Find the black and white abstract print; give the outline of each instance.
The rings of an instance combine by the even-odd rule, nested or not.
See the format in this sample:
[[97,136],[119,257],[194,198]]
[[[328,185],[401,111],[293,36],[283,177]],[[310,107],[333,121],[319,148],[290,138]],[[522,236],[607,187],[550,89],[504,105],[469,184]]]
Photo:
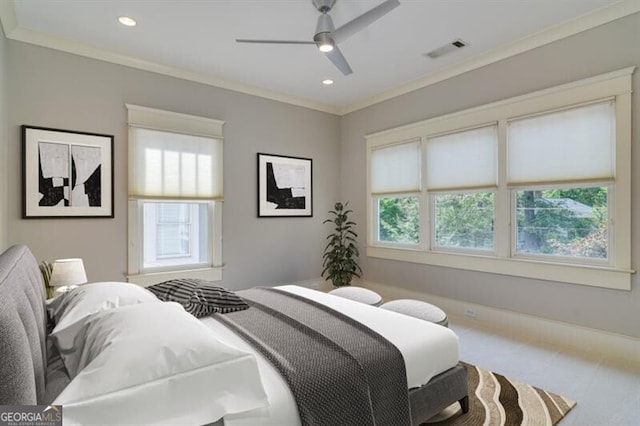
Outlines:
[[102,207],[101,181],[102,151],[100,147],[40,141],[38,145],[39,173],[39,191],[41,196],[38,205],[42,207],[71,207]]
[[286,164],[267,162],[267,195],[268,207],[278,209],[305,209],[306,194],[305,177],[305,167],[300,165]]
[[269,154],[258,153],[258,217],[312,217],[312,159]]

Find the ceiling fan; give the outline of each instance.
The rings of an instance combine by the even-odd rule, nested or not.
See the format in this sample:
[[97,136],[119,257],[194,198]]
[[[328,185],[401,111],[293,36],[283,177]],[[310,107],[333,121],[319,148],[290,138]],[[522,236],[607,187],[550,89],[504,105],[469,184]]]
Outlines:
[[348,22],[335,30],[332,19],[329,13],[336,3],[336,0],[312,0],[313,5],[321,14],[318,19],[313,41],[277,40],[243,39],[236,39],[236,42],[243,43],[286,44],[309,44],[316,45],[321,52],[325,53],[329,59],[344,75],[348,75],[353,72],[347,61],[339,49],[337,45],[363,29],[377,20],[395,8],[400,5],[399,0],[387,0],[370,10]]

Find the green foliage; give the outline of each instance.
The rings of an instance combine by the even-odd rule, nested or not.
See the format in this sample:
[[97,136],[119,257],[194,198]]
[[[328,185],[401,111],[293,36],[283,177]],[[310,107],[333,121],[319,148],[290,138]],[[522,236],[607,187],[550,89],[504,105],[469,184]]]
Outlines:
[[[588,187],[539,190],[535,191],[517,191],[516,221],[517,225],[517,248],[518,252],[549,254],[560,256],[599,258],[607,258],[608,191],[606,187]],[[493,225],[495,212],[493,192],[468,192],[470,193],[435,194],[435,242],[437,246],[446,247],[492,249],[494,245]],[[419,243],[420,220],[418,196],[396,196],[378,199],[379,226],[378,237],[380,241],[413,244]]]
[[436,244],[443,247],[457,247],[483,249],[493,249],[494,196],[493,192],[471,192],[458,194],[442,194],[436,196],[436,207],[435,234]]
[[[576,257],[607,258],[607,189],[603,187],[584,188],[559,189],[536,191],[518,191],[517,196],[517,221],[519,238],[518,249],[525,252],[549,254]],[[568,201],[574,201],[590,208],[590,216],[585,213],[581,214],[569,204],[564,204]]]
[[334,210],[328,212],[333,216],[322,223],[332,223],[334,226],[334,231],[327,236],[328,242],[323,255],[323,270],[321,275],[326,279],[331,279],[335,287],[345,286],[350,285],[353,276],[361,277],[362,271],[360,267],[357,263],[357,258],[359,254],[356,244],[357,235],[353,230],[356,224],[347,217],[353,211],[346,209],[348,203],[343,204],[339,202],[334,205]]
[[419,209],[418,198],[415,196],[384,198],[379,199],[379,240],[389,242],[410,243],[417,244],[419,241]]
[[580,203],[593,207],[607,207],[607,189],[604,187],[591,187],[589,188],[582,188],[560,189],[547,190],[543,191],[546,198],[569,198]]

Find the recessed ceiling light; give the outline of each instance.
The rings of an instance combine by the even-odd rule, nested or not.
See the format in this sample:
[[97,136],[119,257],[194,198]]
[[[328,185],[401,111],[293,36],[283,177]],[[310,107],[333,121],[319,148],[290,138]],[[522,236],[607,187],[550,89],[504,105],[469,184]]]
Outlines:
[[123,25],[127,26],[132,27],[136,25],[136,21],[133,19],[129,17],[125,16],[122,16],[118,18],[118,21]]
[[327,85],[331,85],[335,82],[334,81],[330,79],[326,79],[322,81],[322,84]]

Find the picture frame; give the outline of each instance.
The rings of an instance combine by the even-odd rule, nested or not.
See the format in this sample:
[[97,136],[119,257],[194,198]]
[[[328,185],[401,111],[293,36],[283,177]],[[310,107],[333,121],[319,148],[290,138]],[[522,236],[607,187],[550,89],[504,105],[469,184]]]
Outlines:
[[313,217],[312,192],[312,159],[261,153],[257,153],[258,186],[258,217]]
[[113,163],[114,135],[22,125],[23,159],[23,206],[22,217],[26,219],[45,218],[114,218]]

